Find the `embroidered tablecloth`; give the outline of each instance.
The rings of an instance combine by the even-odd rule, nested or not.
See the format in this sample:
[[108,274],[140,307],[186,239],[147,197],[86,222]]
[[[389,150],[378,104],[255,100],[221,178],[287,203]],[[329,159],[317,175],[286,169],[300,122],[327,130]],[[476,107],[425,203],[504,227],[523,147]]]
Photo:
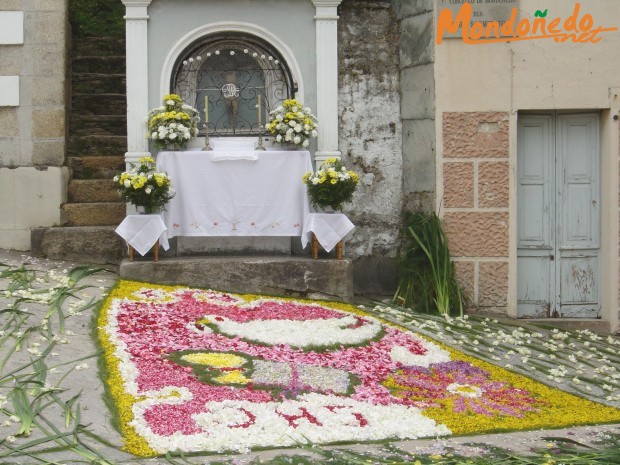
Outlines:
[[168,237],[181,236],[301,236],[305,220],[309,212],[309,203],[306,188],[302,181],[303,174],[312,170],[310,152],[299,150],[292,151],[269,150],[257,151],[258,159],[213,160],[209,151],[160,152],[157,157],[157,170],[168,172],[177,195],[167,204],[164,219]]

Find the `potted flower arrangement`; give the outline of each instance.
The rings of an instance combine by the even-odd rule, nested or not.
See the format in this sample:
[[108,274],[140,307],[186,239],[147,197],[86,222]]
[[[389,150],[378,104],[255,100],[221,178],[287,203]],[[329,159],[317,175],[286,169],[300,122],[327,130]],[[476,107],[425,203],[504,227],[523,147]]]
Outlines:
[[148,131],[147,138],[151,139],[159,149],[169,147],[182,149],[186,147],[187,142],[193,137],[198,135],[197,125],[200,120],[197,110],[189,105],[183,103],[181,97],[175,94],[170,94],[163,97],[163,105],[152,110],[147,114]]
[[153,158],[149,157],[143,157],[138,160],[140,165],[132,165],[131,169],[114,177],[120,196],[124,201],[132,204],[138,207],[143,207],[145,213],[149,214],[156,213],[162,210],[167,202],[174,197],[175,192],[171,185],[171,181],[167,174],[162,172],[156,172],[154,166],[155,162]]
[[270,112],[271,119],[266,128],[269,133],[275,136],[274,139],[275,143],[290,144],[297,146],[306,147],[309,145],[309,139],[318,135],[316,118],[311,112],[310,108],[304,107],[302,103],[295,99],[287,99],[279,106]]
[[331,158],[324,161],[316,172],[309,172],[304,175],[303,181],[307,186],[308,192],[313,205],[326,209],[330,207],[336,210],[342,210],[343,204],[351,201],[354,192],[359,181],[359,176],[354,172],[346,169],[338,159]]

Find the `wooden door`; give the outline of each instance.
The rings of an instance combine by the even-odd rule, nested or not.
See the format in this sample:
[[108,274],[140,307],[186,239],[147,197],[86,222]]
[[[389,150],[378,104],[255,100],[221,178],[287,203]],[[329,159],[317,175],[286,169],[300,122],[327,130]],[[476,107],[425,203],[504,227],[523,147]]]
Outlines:
[[518,317],[530,318],[571,317],[597,317],[600,311],[598,278],[599,274],[600,218],[599,118],[597,114],[551,114],[527,115],[519,117],[518,132],[518,266],[517,283]]

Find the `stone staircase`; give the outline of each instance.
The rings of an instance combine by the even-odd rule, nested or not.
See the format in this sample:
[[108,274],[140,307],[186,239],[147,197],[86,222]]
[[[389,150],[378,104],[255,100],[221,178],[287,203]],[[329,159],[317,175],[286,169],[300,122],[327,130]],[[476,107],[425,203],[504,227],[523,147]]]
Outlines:
[[127,141],[126,132],[125,44],[124,38],[108,37],[87,37],[74,40],[72,48],[71,103],[69,114],[69,132],[67,144],[67,164],[70,168],[71,176],[68,187],[68,202],[62,206],[63,223],[60,227],[36,229],[32,231],[31,250],[35,255],[96,263],[119,263],[122,256],[123,242],[114,232],[114,228],[124,219],[126,207],[120,200],[112,180],[114,175],[124,170],[124,156]]

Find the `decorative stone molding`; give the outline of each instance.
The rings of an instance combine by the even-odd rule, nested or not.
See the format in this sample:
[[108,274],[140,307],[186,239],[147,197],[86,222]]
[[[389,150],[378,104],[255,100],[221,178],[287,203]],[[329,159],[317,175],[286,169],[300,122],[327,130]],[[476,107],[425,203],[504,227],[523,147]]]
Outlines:
[[312,0],[316,10],[315,20],[316,30],[317,88],[317,117],[319,122],[318,133],[318,150],[315,155],[315,162],[318,166],[326,159],[332,157],[340,158],[341,153],[338,149],[338,69],[337,46],[337,22],[338,18],[337,9],[342,0]]
[[254,24],[236,21],[223,21],[204,25],[191,31],[184,36],[172,47],[163,64],[160,76],[160,94],[164,95],[170,92],[170,82],[176,60],[188,47],[197,40],[205,36],[224,32],[235,31],[254,36],[264,40],[277,50],[281,54],[282,58],[286,63],[293,77],[293,81],[297,83],[298,93],[303,99],[304,93],[304,84],[300,66],[291,49],[278,37],[266,29]]
[[148,76],[145,72],[148,68],[148,17],[147,10],[152,0],[121,0],[126,8],[126,71],[127,93],[127,132],[128,150],[125,156],[126,163],[133,163],[143,156],[150,155],[148,148],[148,141],[145,137],[144,117],[148,112]]

